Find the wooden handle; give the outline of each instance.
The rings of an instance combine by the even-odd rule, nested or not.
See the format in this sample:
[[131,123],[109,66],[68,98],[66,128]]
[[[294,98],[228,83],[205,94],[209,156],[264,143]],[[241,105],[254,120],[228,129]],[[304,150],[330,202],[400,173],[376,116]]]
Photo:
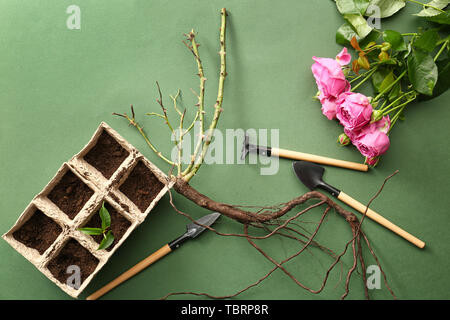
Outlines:
[[[366,216],[382,225],[397,234],[415,245],[420,248],[425,248],[425,243],[394,224],[377,213],[369,208],[367,211]],[[338,199],[362,213],[366,212],[367,207],[362,204],[348,195],[341,191],[338,197]]]
[[354,170],[363,171],[368,171],[368,165],[364,164],[347,161],[341,160],[320,156],[299,152],[282,149],[276,148],[271,148],[271,155],[286,158],[298,160],[302,160],[316,163],[335,166]]
[[122,274],[118,277],[97,291],[85,299],[87,300],[95,300],[99,298],[123,282],[127,280],[149,266],[172,251],[167,243],[166,245],[161,248],[143,260],[127,271]]

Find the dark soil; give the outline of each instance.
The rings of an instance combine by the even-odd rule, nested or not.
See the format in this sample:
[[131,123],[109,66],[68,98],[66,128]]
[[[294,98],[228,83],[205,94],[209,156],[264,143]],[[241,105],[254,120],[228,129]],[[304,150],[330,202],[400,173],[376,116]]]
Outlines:
[[103,174],[108,180],[118,168],[121,164],[128,156],[129,152],[123,148],[120,144],[105,131],[103,131],[99,137],[96,144],[84,157],[85,160]]
[[36,209],[36,210],[28,221],[27,221],[17,230],[13,233],[13,237],[18,241],[24,244],[28,247],[36,249],[41,255],[51,246],[62,231],[62,229],[57,223],[40,211],[41,210]]
[[74,239],[70,239],[61,250],[49,263],[47,267],[49,270],[58,281],[65,284],[67,280],[72,274],[67,272],[67,268],[72,265],[79,266],[81,273],[81,283],[94,271],[100,261],[90,253],[87,249],[82,246]]
[[66,174],[62,178],[58,184],[52,190],[47,197],[61,209],[65,213],[72,219],[77,215],[84,205],[91,197],[95,193],[86,185],[72,172],[69,169]]
[[145,211],[153,200],[163,188],[164,184],[160,182],[154,174],[140,161],[138,163],[127,178],[124,183],[120,186],[119,190],[125,195],[143,212]]
[[[111,227],[107,230],[111,230],[114,237],[114,241],[111,246],[110,246],[105,250],[109,251],[113,248],[122,237],[131,225],[131,222],[115,210],[112,206],[105,202],[105,206],[109,213],[111,217]],[[89,221],[84,227],[101,228],[101,220],[100,215],[96,212]],[[104,237],[100,235],[98,236],[92,236],[95,241],[100,244]]]

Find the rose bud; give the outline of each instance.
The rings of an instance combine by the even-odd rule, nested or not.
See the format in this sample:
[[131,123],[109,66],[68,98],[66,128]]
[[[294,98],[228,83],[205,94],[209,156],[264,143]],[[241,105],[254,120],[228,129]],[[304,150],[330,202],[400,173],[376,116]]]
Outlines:
[[366,156],[365,160],[365,164],[366,164],[372,167],[375,167],[378,163],[380,159],[380,157],[367,158]]
[[338,143],[343,146],[349,145],[351,141],[349,137],[344,133],[343,133],[339,135],[338,139]]
[[359,66],[364,69],[369,70],[370,68],[370,64],[366,56],[362,55],[360,55],[357,61],[358,61]]
[[382,44],[381,51],[387,51],[391,48],[391,44],[388,42],[383,42]]
[[383,117],[383,112],[380,110],[373,110],[371,117],[371,119],[370,123],[373,123],[378,121],[382,119]]
[[389,54],[385,51],[381,51],[379,55],[378,56],[379,60],[382,61],[388,60],[390,58]]

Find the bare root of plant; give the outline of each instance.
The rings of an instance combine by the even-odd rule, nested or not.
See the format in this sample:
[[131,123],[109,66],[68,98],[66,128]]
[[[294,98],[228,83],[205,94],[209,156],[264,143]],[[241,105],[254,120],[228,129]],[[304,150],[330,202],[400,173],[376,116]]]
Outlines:
[[[174,186],[175,190],[201,207],[214,211],[218,211],[227,216],[242,223],[244,229],[242,234],[230,233],[222,233],[211,227],[201,225],[221,236],[245,237],[248,243],[252,246],[275,266],[260,279],[235,293],[229,295],[217,296],[206,293],[186,292],[172,292],[161,298],[162,300],[174,295],[188,294],[218,299],[232,298],[258,285],[279,268],[300,287],[314,294],[318,294],[324,289],[331,271],[341,262],[341,258],[347,253],[349,247],[351,247],[353,262],[346,273],[345,282],[345,290],[341,297],[342,300],[348,295],[350,279],[360,264],[362,271],[362,280],[365,290],[365,297],[369,300],[365,272],[365,262],[363,256],[362,244],[363,240],[377,264],[383,276],[385,285],[393,297],[397,298],[388,284],[386,276],[368,239],[361,228],[365,215],[359,221],[355,214],[344,209],[321,193],[313,191],[293,199],[286,203],[271,207],[258,207],[259,211],[255,212],[244,210],[240,206],[218,203],[201,194],[183,181],[177,180]],[[316,247],[331,256],[334,260],[327,270],[320,286],[315,289],[308,287],[291,274],[283,265],[302,254],[311,246]],[[349,225],[353,237],[346,243],[342,252],[338,254],[318,243],[315,238],[331,209],[344,218]],[[260,240],[267,239],[276,235],[292,239],[300,244],[298,251],[282,261],[278,262],[257,245],[253,240]],[[313,232],[308,234],[299,226],[295,222],[313,209],[321,206],[325,207],[322,215]],[[309,200],[317,200],[319,201],[298,212],[287,219],[283,220],[281,218],[293,209],[307,202]],[[263,236],[253,236],[249,234],[249,227],[263,229],[268,233]],[[397,171],[385,179],[379,190],[368,203],[367,209],[383,189],[387,181],[399,171]],[[170,197],[170,203],[176,212],[195,222],[189,214],[181,211],[174,205],[171,192]]]

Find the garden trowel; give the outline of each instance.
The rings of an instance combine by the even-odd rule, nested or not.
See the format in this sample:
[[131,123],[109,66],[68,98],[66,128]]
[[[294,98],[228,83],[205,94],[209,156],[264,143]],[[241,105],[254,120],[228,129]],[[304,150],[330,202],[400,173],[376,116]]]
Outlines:
[[220,217],[220,213],[214,212],[203,217],[190,224],[186,225],[186,232],[182,235],[164,246],[143,260],[127,271],[122,274],[114,280],[109,283],[85,299],[87,300],[96,300],[117,286],[143,270],[169,253],[177,249],[186,241],[194,238],[207,229],[203,226],[210,226]]
[[365,213],[367,217],[377,222],[415,245],[420,248],[424,248],[425,243],[402,229],[386,219],[377,213],[341,191],[325,182],[322,179],[324,168],[316,164],[304,161],[293,162],[293,169],[298,178],[311,190],[318,188],[326,191],[338,199],[355,209],[361,213]]
[[266,156],[272,156],[296,160],[302,160],[307,161],[349,169],[360,171],[368,171],[368,165],[364,164],[358,163],[342,160],[316,155],[295,151],[284,149],[279,148],[255,145],[249,143],[249,137],[246,133],[241,155],[241,158],[243,161],[249,152],[255,153]]

